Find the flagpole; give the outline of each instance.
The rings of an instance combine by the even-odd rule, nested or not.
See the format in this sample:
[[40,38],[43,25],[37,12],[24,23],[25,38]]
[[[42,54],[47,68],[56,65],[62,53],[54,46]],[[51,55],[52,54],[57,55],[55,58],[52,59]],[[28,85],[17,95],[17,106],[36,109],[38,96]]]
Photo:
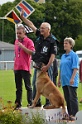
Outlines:
[[15,30],[16,40],[17,38],[17,24],[15,24]]
[[0,17],[0,19],[6,19],[6,17]]
[[4,19],[6,19],[6,17],[0,17],[1,20],[3,20],[2,23],[2,41],[4,41]]

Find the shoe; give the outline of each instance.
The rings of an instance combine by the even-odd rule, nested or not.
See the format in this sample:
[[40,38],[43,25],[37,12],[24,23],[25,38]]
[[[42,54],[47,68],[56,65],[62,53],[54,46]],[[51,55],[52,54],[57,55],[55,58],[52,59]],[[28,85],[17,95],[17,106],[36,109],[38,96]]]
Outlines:
[[75,117],[73,117],[69,116],[69,121],[75,121]]
[[15,106],[14,110],[19,110],[17,109],[21,108],[21,105],[20,105],[16,103]]
[[71,116],[66,116],[62,118],[62,120],[73,121],[75,121],[75,117]]
[[27,107],[29,107],[33,104],[28,104]]

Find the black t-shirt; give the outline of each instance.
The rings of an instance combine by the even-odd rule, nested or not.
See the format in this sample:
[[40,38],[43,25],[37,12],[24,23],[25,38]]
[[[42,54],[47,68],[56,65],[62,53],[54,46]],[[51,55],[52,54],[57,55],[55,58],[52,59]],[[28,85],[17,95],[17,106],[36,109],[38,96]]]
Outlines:
[[36,51],[34,57],[33,57],[35,62],[39,63],[40,62],[45,63],[43,64],[47,64],[49,61],[51,54],[56,54],[57,52],[57,46],[56,42],[52,36],[51,35],[49,36],[45,39],[44,38],[41,34],[40,36],[40,32],[38,29],[36,32],[37,40],[35,46]]

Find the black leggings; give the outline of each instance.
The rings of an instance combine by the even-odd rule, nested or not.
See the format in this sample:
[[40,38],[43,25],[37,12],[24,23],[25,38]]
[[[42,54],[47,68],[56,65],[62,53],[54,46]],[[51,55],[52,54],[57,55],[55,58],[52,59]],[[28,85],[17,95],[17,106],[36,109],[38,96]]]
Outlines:
[[70,115],[76,116],[75,115],[78,111],[78,105],[77,92],[77,87],[67,86],[63,86],[63,87],[64,96],[66,101],[68,113]]

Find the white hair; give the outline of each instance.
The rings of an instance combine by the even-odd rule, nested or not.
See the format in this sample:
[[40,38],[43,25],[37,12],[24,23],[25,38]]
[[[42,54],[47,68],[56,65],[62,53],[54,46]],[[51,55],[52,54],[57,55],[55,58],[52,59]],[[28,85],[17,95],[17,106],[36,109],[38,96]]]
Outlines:
[[45,26],[49,28],[50,31],[51,29],[51,25],[47,22],[45,22],[41,23],[47,25]]
[[74,39],[70,37],[67,37],[63,40],[69,42],[70,45],[72,45],[72,49],[73,48],[75,44],[75,40]]

